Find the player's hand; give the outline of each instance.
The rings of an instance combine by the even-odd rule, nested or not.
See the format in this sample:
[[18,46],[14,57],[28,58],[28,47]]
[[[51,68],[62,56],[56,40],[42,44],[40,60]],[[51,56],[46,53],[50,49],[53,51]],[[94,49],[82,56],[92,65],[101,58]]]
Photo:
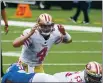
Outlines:
[[9,30],[8,29],[8,25],[5,25],[4,29],[5,33],[6,34],[7,34]]
[[35,26],[31,28],[30,34],[32,35],[35,31],[36,30],[38,29],[39,25],[37,23]]
[[66,35],[66,33],[64,28],[65,27],[59,24],[58,27],[58,29],[62,35]]

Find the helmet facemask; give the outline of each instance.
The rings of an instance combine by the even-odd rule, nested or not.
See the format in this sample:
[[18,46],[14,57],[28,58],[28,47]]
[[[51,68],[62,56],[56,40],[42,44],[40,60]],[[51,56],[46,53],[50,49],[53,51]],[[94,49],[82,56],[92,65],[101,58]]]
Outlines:
[[91,75],[86,72],[85,73],[85,77],[86,83],[101,83],[102,77],[102,76]]

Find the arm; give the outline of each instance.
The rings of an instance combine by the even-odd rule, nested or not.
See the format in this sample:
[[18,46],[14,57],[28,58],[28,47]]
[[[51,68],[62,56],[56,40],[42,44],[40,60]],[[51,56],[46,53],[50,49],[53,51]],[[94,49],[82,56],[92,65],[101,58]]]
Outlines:
[[25,41],[29,38],[30,38],[31,34],[32,36],[38,26],[37,24],[36,26],[31,29],[29,33],[28,31],[28,34],[22,36],[17,38],[13,41],[13,46],[15,47],[19,47],[24,44]]
[[8,23],[6,13],[5,7],[7,6],[5,4],[2,0],[1,5],[1,15],[4,21],[5,25],[4,29],[7,35],[8,31]]
[[72,41],[72,40],[71,36],[67,33],[62,25],[58,25],[58,29],[62,35],[63,39],[63,41],[61,42],[66,43],[71,43]]
[[8,24],[6,13],[5,9],[4,8],[1,12],[2,17],[5,23],[5,26],[9,25]]
[[31,33],[26,34],[28,35],[21,36],[17,38],[13,41],[13,46],[15,47],[19,47],[24,44],[24,43],[31,35]]

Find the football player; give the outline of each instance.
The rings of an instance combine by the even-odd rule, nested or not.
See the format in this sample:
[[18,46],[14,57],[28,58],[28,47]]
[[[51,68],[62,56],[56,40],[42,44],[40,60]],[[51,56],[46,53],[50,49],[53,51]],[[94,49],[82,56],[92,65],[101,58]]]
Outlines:
[[55,77],[61,82],[66,82],[75,83],[73,82],[80,83],[102,83],[102,66],[97,62],[93,61],[88,63],[83,71],[75,72],[62,72],[54,74],[54,78]]
[[19,46],[23,45],[22,50],[22,52],[20,58],[18,62],[23,64],[26,68],[28,64],[28,72],[44,72],[42,62],[43,64],[43,62],[45,58],[48,53],[49,50],[53,44],[57,44],[61,42],[65,43],[69,43],[73,41],[72,40],[71,36],[67,33],[62,25],[58,24],[54,24],[52,17],[52,16],[46,13],[44,13],[42,14],[38,17],[36,25],[33,28],[24,30],[22,35],[14,40],[13,45],[15,47],[21,47]]
[[43,73],[27,73],[26,74],[25,69],[21,64],[17,63],[12,64],[9,68],[8,68],[6,73],[5,74],[2,79],[2,82],[0,83],[32,83],[37,82],[35,83],[40,82],[44,82],[42,83],[49,82],[59,82],[56,78],[51,75]]

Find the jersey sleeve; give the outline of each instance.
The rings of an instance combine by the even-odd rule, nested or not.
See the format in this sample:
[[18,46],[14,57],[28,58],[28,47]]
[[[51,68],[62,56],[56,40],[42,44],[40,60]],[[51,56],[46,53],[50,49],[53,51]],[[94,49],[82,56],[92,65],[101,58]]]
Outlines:
[[[32,40],[31,37],[27,39],[24,43],[24,45],[28,46],[31,42],[32,44]],[[25,36],[26,35],[30,32],[30,29],[26,29],[26,31],[25,29],[21,35],[21,37]]]

